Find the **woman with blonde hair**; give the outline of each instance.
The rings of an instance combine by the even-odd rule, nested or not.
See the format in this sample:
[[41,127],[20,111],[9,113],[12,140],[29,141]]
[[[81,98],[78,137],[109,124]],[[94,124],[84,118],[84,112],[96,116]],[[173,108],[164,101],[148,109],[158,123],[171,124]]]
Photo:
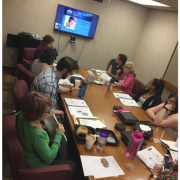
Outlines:
[[120,74],[121,70],[117,70],[116,73],[116,78],[117,76],[116,81],[118,81],[114,84],[117,86],[121,87],[121,88],[125,93],[130,94],[132,93],[132,91],[134,83],[134,74],[133,76],[134,68],[134,63],[130,62],[126,62],[123,68],[124,68],[124,72],[119,78],[119,72]]

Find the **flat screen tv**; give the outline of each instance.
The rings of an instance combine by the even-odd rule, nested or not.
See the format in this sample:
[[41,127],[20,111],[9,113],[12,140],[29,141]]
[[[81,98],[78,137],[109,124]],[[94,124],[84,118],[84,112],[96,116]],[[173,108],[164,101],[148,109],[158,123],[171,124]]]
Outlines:
[[65,6],[59,4],[57,10],[57,12],[54,26],[54,30],[55,30],[81,36],[92,39],[94,38],[95,33],[99,17],[98,15],[92,14]]

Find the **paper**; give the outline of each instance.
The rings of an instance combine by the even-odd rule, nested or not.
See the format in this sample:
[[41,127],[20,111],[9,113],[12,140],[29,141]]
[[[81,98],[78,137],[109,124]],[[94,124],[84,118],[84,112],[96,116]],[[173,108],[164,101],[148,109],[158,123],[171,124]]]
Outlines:
[[177,162],[178,160],[178,152],[170,150],[171,156],[173,160],[173,161]]
[[96,119],[84,119],[78,118],[78,120],[81,126],[82,125],[89,126],[95,128],[93,129],[100,128],[106,128],[105,124],[104,124],[101,122],[100,122],[98,118]]
[[84,77],[79,74],[74,74],[69,77],[78,77],[84,79]]
[[120,98],[131,99],[133,98],[128,95],[129,94],[118,93],[113,93],[115,97],[116,98]]
[[120,98],[119,99],[122,103],[122,104],[126,106],[130,106],[139,107],[139,106],[136,102],[135,100],[128,99]]
[[151,128],[147,125],[139,124],[141,125],[139,125],[141,130],[146,131],[151,131]]
[[176,142],[162,139],[160,140],[165,144],[169,146],[169,148],[174,150],[178,151],[178,147]]
[[93,115],[88,107],[78,107],[68,106],[69,110],[72,116],[73,115],[76,117],[88,117],[86,118],[92,117],[93,119]]
[[111,77],[107,74],[105,73],[107,72],[103,72],[102,74],[101,72],[101,79],[106,78],[107,81],[110,81]]
[[64,98],[68,106],[72,106],[83,107],[88,107],[85,101],[84,100],[76,99],[68,98]]
[[140,160],[144,162],[147,167],[152,171],[155,164],[161,164],[163,162],[164,158],[154,146],[150,146],[149,148],[144,149],[140,151],[138,151],[137,156]]
[[59,84],[64,84],[71,85],[70,81],[67,79],[60,79],[58,83]]
[[53,63],[53,66],[57,66],[57,64],[55,63]]
[[90,69],[96,72],[97,73],[105,73],[106,71],[94,69]]
[[[111,176],[117,177],[119,175],[125,175],[124,173],[115,160],[113,156],[97,157],[99,156],[82,156],[81,154],[80,158],[81,156],[82,167],[83,165],[84,176],[94,176],[95,179],[98,178],[112,177]],[[108,161],[109,165],[109,167],[105,168],[101,162],[102,157],[103,158],[104,158]]]

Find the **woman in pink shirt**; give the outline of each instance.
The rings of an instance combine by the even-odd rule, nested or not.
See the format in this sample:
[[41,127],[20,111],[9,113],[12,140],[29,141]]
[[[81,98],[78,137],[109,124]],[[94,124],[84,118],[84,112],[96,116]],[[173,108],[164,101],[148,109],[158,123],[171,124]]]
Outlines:
[[125,93],[130,94],[131,94],[133,88],[134,82],[134,75],[132,74],[134,71],[134,64],[131,62],[126,62],[124,66],[124,72],[119,78],[119,72],[120,74],[121,70],[117,70],[116,75],[117,78],[116,79],[117,82],[114,84],[117,86],[121,87],[121,88]]

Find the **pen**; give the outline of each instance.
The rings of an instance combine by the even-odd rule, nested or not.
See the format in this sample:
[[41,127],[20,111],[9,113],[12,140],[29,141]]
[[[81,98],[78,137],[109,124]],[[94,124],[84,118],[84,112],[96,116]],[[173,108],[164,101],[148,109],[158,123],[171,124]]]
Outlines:
[[120,109],[119,110],[115,110],[113,111],[117,113],[120,112],[132,112],[129,110],[124,110]]
[[168,149],[172,151],[178,152],[179,151],[172,149]]
[[[52,114],[58,125],[59,125],[59,123],[55,115],[53,114]],[[67,139],[64,133],[63,135],[64,137],[67,142]]]

